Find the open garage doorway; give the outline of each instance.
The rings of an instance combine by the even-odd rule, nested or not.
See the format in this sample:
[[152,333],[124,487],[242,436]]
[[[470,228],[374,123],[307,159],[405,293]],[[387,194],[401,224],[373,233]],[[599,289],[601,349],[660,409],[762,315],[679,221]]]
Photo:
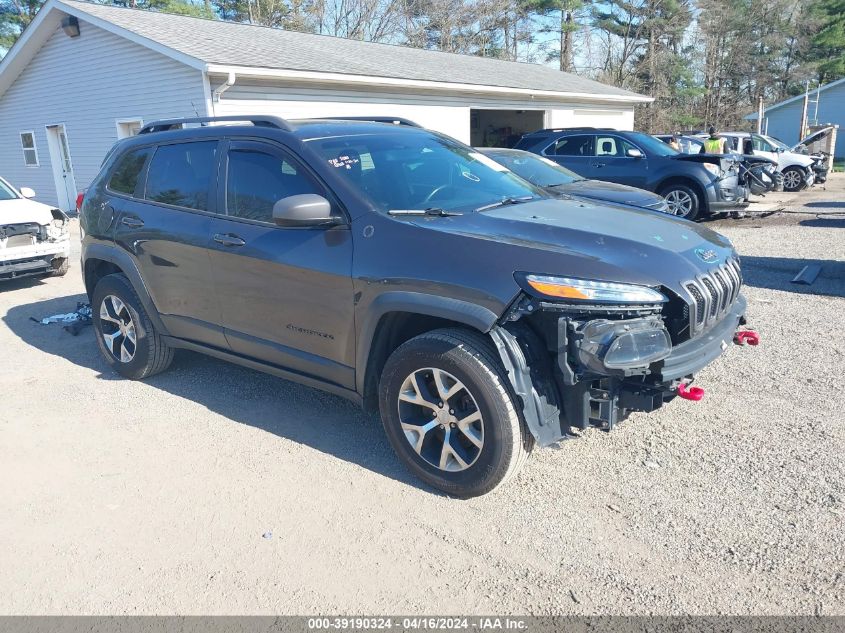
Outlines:
[[544,110],[512,110],[470,109],[470,136],[472,145],[482,147],[513,147],[523,134],[544,128]]

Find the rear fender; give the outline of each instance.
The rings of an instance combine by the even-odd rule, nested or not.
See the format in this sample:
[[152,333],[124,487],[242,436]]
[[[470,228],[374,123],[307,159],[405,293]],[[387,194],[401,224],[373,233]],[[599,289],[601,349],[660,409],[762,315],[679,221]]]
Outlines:
[[[86,263],[90,260],[101,260],[114,264],[124,273],[129,280],[154,326],[163,335],[170,335],[160,318],[159,313],[141,276],[134,261],[128,254],[121,250],[109,245],[94,243],[85,246],[82,254],[83,266],[83,275],[86,275]],[[87,288],[89,295],[93,293],[94,288]]]

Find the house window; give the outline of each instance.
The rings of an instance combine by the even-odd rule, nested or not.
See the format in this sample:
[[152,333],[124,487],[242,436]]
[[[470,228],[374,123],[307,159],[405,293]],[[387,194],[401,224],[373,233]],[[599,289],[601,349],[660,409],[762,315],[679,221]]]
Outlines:
[[140,119],[121,119],[116,121],[117,135],[118,140],[134,136],[138,134],[143,125],[143,121]]
[[24,157],[24,162],[26,166],[39,166],[37,151],[35,141],[34,132],[30,131],[20,133],[21,144]]

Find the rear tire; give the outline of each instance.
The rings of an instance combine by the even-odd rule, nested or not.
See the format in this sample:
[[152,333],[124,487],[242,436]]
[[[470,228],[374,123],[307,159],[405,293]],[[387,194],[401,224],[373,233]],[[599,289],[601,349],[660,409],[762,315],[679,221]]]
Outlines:
[[534,439],[521,418],[518,405],[496,351],[487,339],[474,332],[450,328],[424,333],[408,341],[395,350],[386,363],[380,380],[379,395],[381,417],[388,439],[399,458],[412,473],[428,484],[452,496],[466,498],[485,494],[512,478],[523,466],[534,444]]
[[659,193],[663,196],[669,206],[668,212],[673,215],[690,220],[694,220],[698,217],[700,210],[700,202],[698,194],[689,186],[681,184],[671,184],[661,189]]
[[169,366],[173,358],[173,349],[166,344],[154,326],[127,277],[122,274],[112,274],[104,277],[96,284],[91,303],[93,324],[99,348],[104,358],[116,372],[129,379],[139,380],[163,371]]

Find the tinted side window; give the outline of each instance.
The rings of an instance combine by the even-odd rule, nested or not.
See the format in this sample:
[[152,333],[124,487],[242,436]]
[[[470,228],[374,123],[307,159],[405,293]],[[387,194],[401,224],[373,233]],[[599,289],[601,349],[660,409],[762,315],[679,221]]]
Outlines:
[[228,215],[243,218],[267,222],[272,222],[272,212],[274,204],[279,200],[294,195],[312,193],[323,195],[323,191],[300,169],[279,155],[252,149],[235,149],[228,152],[226,204]]
[[558,140],[546,150],[546,154],[562,156],[583,156],[588,157],[593,156],[593,149],[594,145],[593,141],[594,137],[590,135],[574,135],[564,137]]
[[159,146],[149,166],[146,184],[145,198],[152,201],[201,210],[207,210],[209,190],[214,172],[217,141],[204,141]]
[[123,157],[118,160],[107,185],[109,190],[119,193],[134,195],[139,178],[148,157],[153,149],[146,147],[126,153]]

